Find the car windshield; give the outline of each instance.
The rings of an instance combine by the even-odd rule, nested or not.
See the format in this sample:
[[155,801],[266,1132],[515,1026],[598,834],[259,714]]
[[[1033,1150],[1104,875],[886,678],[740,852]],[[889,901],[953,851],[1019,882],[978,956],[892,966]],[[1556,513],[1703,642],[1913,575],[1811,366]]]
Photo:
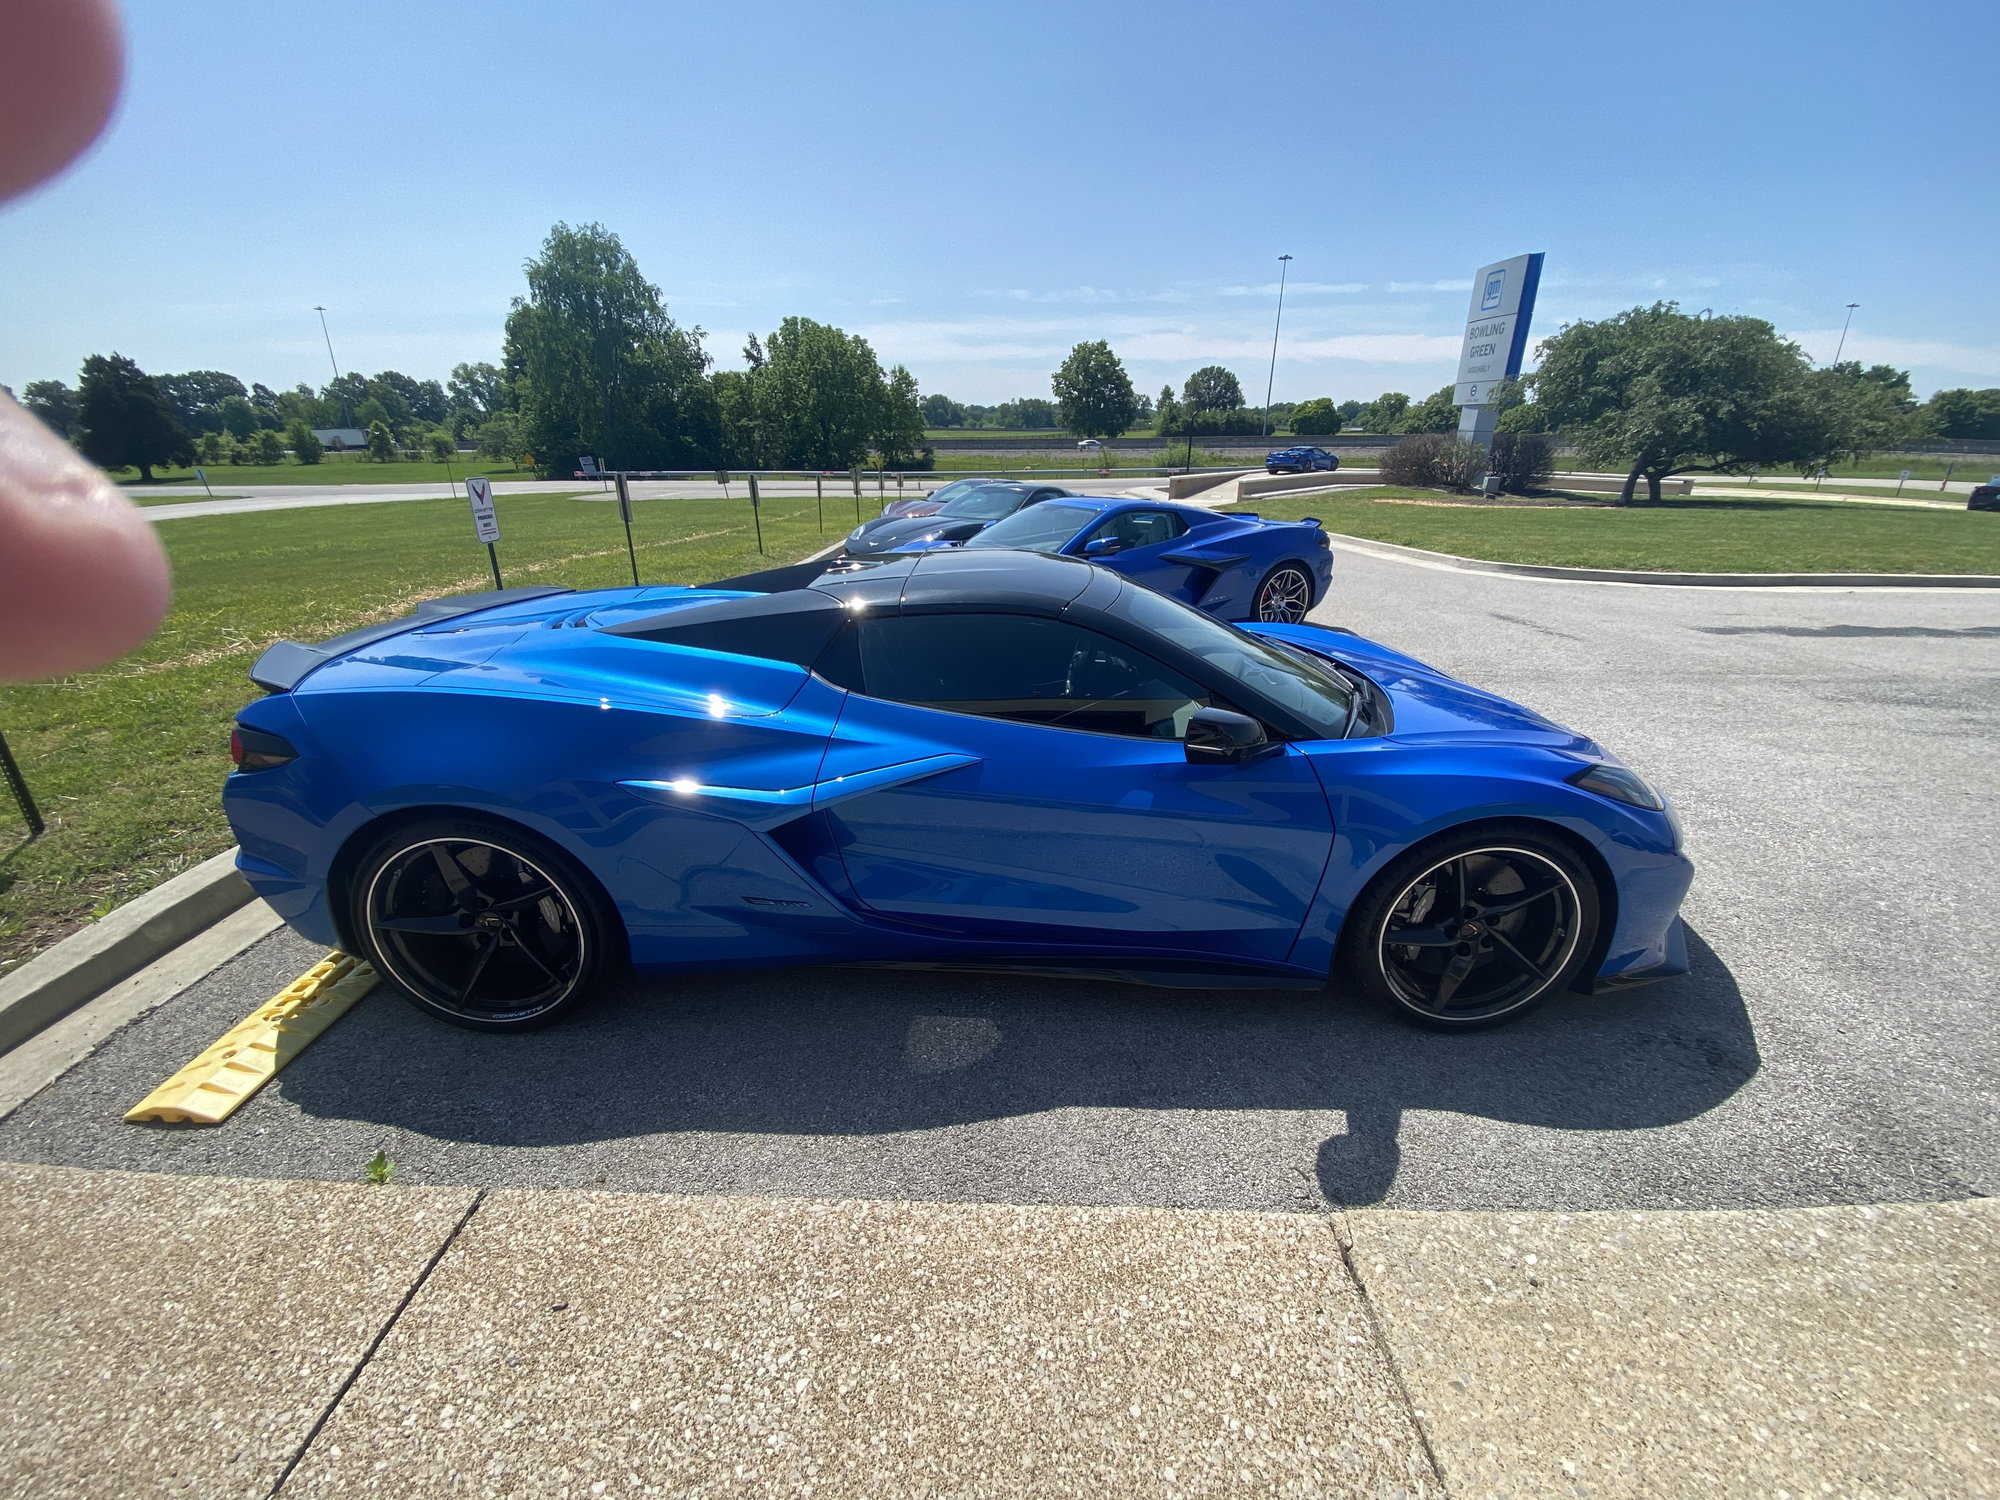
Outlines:
[[965,543],[966,548],[1000,548],[1053,554],[1059,552],[1087,524],[1101,513],[1094,507],[1075,506],[1049,501],[1029,507],[995,524]]
[[1022,492],[1009,486],[985,485],[961,493],[942,506],[937,515],[957,519],[993,520],[1013,514],[1021,504]]
[[1322,738],[1341,738],[1348,730],[1354,711],[1354,689],[1345,681],[1259,639],[1150,590],[1132,586],[1119,601],[1120,610],[1143,628],[1198,657],[1223,677],[1287,708]]
[[933,503],[941,506],[981,488],[987,482],[976,480],[960,480],[951,482],[923,496],[917,497],[919,503]]

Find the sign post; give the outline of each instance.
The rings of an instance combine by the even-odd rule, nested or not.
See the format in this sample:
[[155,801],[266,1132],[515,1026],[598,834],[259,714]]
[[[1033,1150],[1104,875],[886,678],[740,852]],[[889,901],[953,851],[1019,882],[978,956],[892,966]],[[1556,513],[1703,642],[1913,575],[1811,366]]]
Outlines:
[[757,475],[753,472],[747,475],[751,508],[753,513],[753,524],[755,528],[758,551],[762,554],[765,550],[761,529],[760,496]]
[[0,778],[5,780],[28,826],[30,840],[41,836],[45,829],[45,822],[32,797],[4,736],[0,734]]
[[210,498],[213,498],[213,493],[204,469],[200,467],[196,467],[193,472],[203,485]]
[[1460,437],[1490,448],[1496,428],[1499,408],[1494,404],[1500,386],[1520,375],[1544,257],[1539,251],[1482,267],[1475,276],[1454,392],[1454,403],[1461,408]]
[[850,470],[855,506],[855,520],[858,525],[861,518],[861,472],[858,465],[853,465]]
[[494,508],[490,479],[482,476],[468,478],[465,482],[466,492],[474,521],[476,537],[487,547],[496,590],[504,587],[497,561],[497,552],[494,545],[500,537],[500,530]]
[[633,540],[629,484],[627,477],[623,472],[618,472],[615,477],[619,508],[624,527],[634,587],[640,585],[636,562],[636,553]]

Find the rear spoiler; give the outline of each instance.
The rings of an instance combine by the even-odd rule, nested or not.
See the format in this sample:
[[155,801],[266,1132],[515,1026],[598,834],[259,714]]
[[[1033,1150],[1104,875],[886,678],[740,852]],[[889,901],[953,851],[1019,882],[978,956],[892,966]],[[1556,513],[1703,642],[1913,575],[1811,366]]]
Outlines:
[[412,614],[358,629],[316,644],[307,644],[286,640],[276,642],[261,655],[249,673],[250,679],[271,694],[293,690],[311,671],[347,653],[427,623],[474,613],[504,605],[573,592],[570,588],[529,586],[447,596],[419,603]]

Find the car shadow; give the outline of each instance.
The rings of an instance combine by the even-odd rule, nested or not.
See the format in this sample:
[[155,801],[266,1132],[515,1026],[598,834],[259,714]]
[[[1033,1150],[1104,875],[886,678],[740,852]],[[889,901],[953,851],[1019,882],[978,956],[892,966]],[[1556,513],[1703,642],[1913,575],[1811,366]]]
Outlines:
[[307,1116],[378,1123],[449,1141],[501,1147],[556,1147],[681,1132],[858,1137],[924,1130],[1073,1107],[1206,1111],[1344,1111],[1348,1127],[1319,1148],[1318,1184],[1330,1203],[1359,1205],[1381,1201],[1397,1177],[1402,1119],[1409,1110],[1446,1111],[1559,1130],[1638,1130],[1675,1124],[1716,1108],[1754,1076],[1761,1062],[1741,993],[1720,958],[1691,932],[1689,975],[1612,997],[1565,996],[1512,1026],[1466,1036],[1418,1032],[1352,996],[1329,992],[1166,990],[1008,974],[846,968],[790,970],[627,982],[566,1024],[523,1036],[483,1036],[444,1026],[380,990],[286,1070],[282,1091]]

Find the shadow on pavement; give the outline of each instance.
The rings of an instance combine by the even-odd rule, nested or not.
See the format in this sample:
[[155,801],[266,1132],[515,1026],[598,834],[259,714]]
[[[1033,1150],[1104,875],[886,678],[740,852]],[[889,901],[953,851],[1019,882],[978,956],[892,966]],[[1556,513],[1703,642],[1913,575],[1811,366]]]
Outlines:
[[1379,1202],[1396,1179],[1403,1112],[1432,1109],[1565,1130],[1634,1130],[1679,1123],[1717,1107],[1756,1074],[1760,1059],[1738,986],[1712,950],[1690,932],[1691,974],[1616,997],[1565,997],[1511,1028],[1457,1037],[1418,1032],[1340,993],[1176,991],[998,975],[847,969],[794,970],[630,982],[570,1022],[531,1036],[491,1037],[445,1027],[380,991],[286,1071],[285,1096],[309,1116],[380,1123],[444,1140],[513,1148],[561,1146],[678,1132],[850,1136],[921,1130],[1069,1107],[1223,1111],[1345,1111],[1349,1128],[1319,1149],[1318,1184],[1332,1203]]

